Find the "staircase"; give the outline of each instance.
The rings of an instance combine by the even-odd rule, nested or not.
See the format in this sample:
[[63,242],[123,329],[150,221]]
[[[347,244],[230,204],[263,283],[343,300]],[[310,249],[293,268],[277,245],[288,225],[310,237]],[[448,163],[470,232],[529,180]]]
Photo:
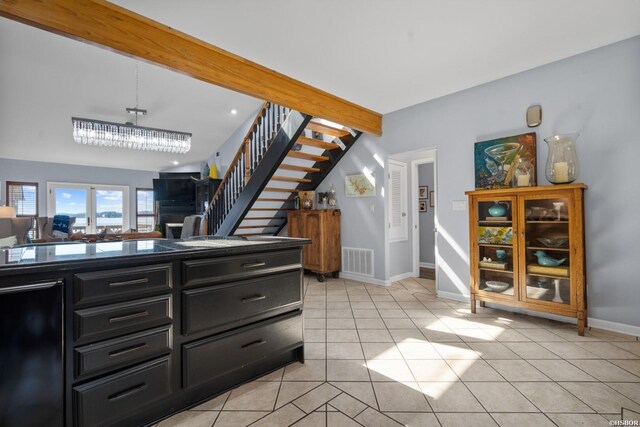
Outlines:
[[214,195],[207,211],[207,233],[219,236],[238,236],[277,235],[287,222],[287,210],[294,208],[293,200],[299,190],[315,190],[342,157],[360,136],[360,132],[265,101],[223,178],[222,182]]

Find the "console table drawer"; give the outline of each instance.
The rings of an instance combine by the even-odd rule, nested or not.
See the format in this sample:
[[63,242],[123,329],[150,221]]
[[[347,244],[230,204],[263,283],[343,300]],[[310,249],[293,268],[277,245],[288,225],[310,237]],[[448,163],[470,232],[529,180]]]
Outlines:
[[302,268],[301,259],[301,250],[291,250],[252,254],[237,256],[187,261],[183,262],[183,283],[185,287],[203,284],[211,284],[231,281],[261,275]]
[[292,272],[247,280],[230,284],[219,285],[198,289],[183,291],[183,334],[187,335],[204,330],[221,331],[227,325],[246,319],[258,316],[264,313],[271,312],[301,304],[301,272],[297,270]]
[[303,326],[301,312],[295,314],[270,320],[231,334],[223,334],[194,342],[183,346],[183,387],[190,388],[212,381],[221,376],[246,367],[268,357],[303,344]]
[[163,327],[129,335],[123,337],[81,347],[74,349],[74,366],[77,378],[82,378],[89,375],[99,373],[121,367],[125,367],[169,353],[172,347],[171,326]]
[[167,397],[171,394],[170,377],[170,361],[169,356],[138,367],[73,388],[73,392],[76,420],[75,426],[106,426],[111,425],[124,418],[128,418],[144,409],[146,405]]
[[127,333],[137,332],[148,328],[165,324],[170,322],[172,318],[171,309],[171,295],[162,296],[109,305],[93,308],[78,310],[74,311],[74,330],[75,344],[79,344],[100,339],[110,338]]
[[159,264],[161,265],[148,266],[81,273],[74,275],[74,303],[83,304],[123,298],[134,296],[138,297],[147,294],[160,291],[170,291],[172,286],[172,270],[170,264]]

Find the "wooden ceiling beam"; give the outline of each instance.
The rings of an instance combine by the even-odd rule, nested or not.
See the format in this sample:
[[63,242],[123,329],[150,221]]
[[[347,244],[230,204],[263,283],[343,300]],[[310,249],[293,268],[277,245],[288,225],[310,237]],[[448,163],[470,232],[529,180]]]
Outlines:
[[276,103],[313,116],[323,118],[365,132],[377,135],[382,133],[381,115],[248,60],[114,4],[103,0],[0,0],[0,16],[20,22],[84,42],[92,44],[135,58],[147,61],[190,76],[197,79],[260,99]]

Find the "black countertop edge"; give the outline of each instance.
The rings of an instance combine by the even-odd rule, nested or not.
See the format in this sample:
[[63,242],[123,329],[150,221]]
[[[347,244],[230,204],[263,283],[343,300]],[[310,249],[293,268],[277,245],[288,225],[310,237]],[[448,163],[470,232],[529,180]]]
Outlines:
[[[193,257],[214,257],[253,253],[268,252],[304,246],[311,243],[310,239],[272,237],[251,239],[249,245],[245,240],[237,239],[222,239],[204,236],[198,239],[178,240],[163,239],[129,240],[108,243],[123,243],[129,247],[142,241],[142,245],[149,244],[161,250],[152,252],[138,251],[131,253],[123,253],[123,251],[98,251],[99,246],[105,243],[79,243],[92,255],[77,254],[66,259],[62,256],[52,255],[55,259],[43,261],[32,261],[12,262],[8,261],[11,250],[0,250],[0,277],[30,273],[50,273],[63,272],[71,269],[100,267],[107,268],[117,267],[125,258],[128,263],[134,261],[142,263],[147,262],[168,262],[174,260],[179,254],[180,258]],[[25,245],[12,250],[21,249],[27,251],[55,251],[57,244]],[[207,247],[207,242],[212,240],[225,240],[225,247]],[[71,249],[77,244],[65,244],[59,246],[65,246]],[[239,241],[238,245],[234,245],[233,241]]]

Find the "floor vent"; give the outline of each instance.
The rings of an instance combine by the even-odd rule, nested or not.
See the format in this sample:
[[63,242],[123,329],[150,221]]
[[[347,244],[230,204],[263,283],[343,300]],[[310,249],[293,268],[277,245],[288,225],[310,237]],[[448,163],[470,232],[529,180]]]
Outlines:
[[342,247],[342,271],[346,273],[351,273],[374,277],[374,250],[369,249]]

